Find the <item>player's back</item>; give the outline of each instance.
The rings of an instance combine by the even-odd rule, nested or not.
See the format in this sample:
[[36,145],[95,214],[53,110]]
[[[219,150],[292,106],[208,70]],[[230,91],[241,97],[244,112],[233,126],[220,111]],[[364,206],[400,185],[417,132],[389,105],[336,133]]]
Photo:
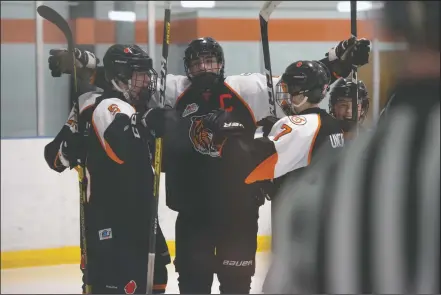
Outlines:
[[[129,104],[115,97],[114,93],[97,93],[91,95],[82,107],[82,115],[90,124],[87,145],[87,160],[86,165],[89,182],[87,194],[88,200],[87,210],[89,242],[92,247],[96,243],[104,243],[108,239],[117,236],[112,243],[106,242],[118,248],[124,248],[137,242],[140,248],[130,250],[135,252],[146,247],[148,240],[149,214],[153,199],[152,191],[153,183],[153,173],[148,145],[146,141],[133,135],[130,124],[130,116],[136,111]],[[110,252],[114,251],[114,247],[109,247]]]
[[[275,179],[274,181],[279,188],[285,181],[289,181],[288,179],[293,179],[301,175],[315,159],[317,154],[322,150],[326,150],[331,158],[334,152],[344,146],[344,135],[339,121],[325,111],[319,108],[312,108],[304,111],[299,115],[291,117],[290,122],[295,125],[309,124],[314,126],[314,131],[304,136],[297,136],[300,137],[309,138],[310,144],[305,147],[303,153],[299,150],[294,153],[301,153],[305,162],[300,164],[298,168],[291,169],[291,171],[284,175]],[[291,149],[299,149],[299,145],[293,140]]]

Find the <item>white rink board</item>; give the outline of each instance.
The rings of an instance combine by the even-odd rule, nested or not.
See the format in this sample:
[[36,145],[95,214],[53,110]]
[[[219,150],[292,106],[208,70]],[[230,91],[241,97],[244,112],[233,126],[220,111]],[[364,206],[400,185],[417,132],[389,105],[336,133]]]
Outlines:
[[[1,245],[2,251],[8,251],[34,249],[54,248],[79,245],[79,196],[76,170],[68,171],[59,174],[48,167],[44,158],[44,146],[53,138],[33,138],[29,139],[1,139]],[[159,212],[159,222],[167,240],[174,240],[175,235],[174,228],[177,213],[165,206],[165,193],[163,180],[161,182]],[[270,202],[260,208],[259,235],[270,235]]]

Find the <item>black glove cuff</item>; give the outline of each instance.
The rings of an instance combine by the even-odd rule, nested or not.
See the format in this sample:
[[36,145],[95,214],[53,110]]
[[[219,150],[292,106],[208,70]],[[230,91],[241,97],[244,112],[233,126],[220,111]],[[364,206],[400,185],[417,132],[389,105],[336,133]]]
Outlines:
[[154,137],[161,137],[164,135],[165,131],[165,112],[166,110],[158,108],[153,108],[148,110],[143,114],[141,118],[141,122],[142,126],[150,131]]
[[335,75],[336,75],[340,77],[348,77],[352,70],[352,65],[351,63],[339,60],[336,60],[330,63],[331,69],[335,77]]

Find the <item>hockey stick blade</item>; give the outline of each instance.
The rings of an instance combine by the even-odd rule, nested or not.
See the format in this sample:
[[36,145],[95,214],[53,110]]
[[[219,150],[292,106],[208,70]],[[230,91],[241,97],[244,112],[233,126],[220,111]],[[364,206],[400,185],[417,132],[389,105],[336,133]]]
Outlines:
[[[61,30],[67,41],[68,45],[68,50],[72,59],[71,61],[73,65],[73,69],[74,73],[73,77],[74,79],[74,85],[76,96],[78,92],[78,88],[76,76],[76,68],[73,57],[73,54],[75,46],[73,39],[73,35],[69,25],[67,21],[57,12],[52,8],[45,5],[40,5],[42,6],[37,7],[37,11],[40,16],[52,23],[60,30]],[[79,114],[79,107],[78,110]]]
[[266,1],[261,9],[259,14],[264,20],[268,22],[269,17],[276,8],[282,1]]
[[68,46],[72,48],[74,47],[73,41],[72,32],[66,20],[57,12],[53,9],[45,5],[40,5],[37,9],[38,14],[45,19],[49,21],[55,25],[62,31],[66,38],[68,42]]

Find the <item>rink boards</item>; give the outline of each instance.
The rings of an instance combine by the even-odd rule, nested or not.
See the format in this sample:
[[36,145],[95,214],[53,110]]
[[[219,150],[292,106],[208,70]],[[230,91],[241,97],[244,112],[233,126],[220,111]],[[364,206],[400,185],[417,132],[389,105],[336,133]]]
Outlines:
[[[75,171],[66,171],[60,174],[48,168],[44,158],[44,146],[53,138],[27,138],[23,139],[1,139],[1,250],[1,269],[9,268],[77,263],[80,257],[79,244],[79,198],[77,177]],[[166,207],[164,198],[165,194],[164,184],[161,180],[159,211],[159,222],[166,238],[172,257],[174,253],[174,226],[177,213]],[[260,210],[258,245],[258,252],[270,250],[270,205],[268,201]]]

